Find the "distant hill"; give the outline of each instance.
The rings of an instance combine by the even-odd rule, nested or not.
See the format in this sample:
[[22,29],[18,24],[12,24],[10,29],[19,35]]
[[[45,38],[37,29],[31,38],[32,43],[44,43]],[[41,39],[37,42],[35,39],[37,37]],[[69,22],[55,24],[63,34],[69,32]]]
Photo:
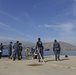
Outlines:
[[[60,45],[61,45],[61,49],[64,50],[76,50],[76,46],[73,45],[68,43],[59,41]],[[26,47],[35,47],[35,44],[37,44],[29,41],[20,41],[22,44],[24,50]],[[49,49],[52,50],[53,46],[53,42],[48,42],[43,44],[45,49]],[[3,43],[4,47],[4,49],[8,49],[8,44],[9,46],[10,41],[0,41],[0,43]],[[14,45],[14,43],[17,41],[12,41]]]
[[[59,42],[61,46],[61,50],[76,50],[76,46],[73,45],[65,42],[60,42],[62,41]],[[44,48],[46,49],[48,49],[52,50],[53,48],[53,42],[46,42],[48,43],[44,43]]]
[[[25,49],[27,47],[34,47],[35,45],[35,43],[28,41],[20,41],[18,42],[22,43],[23,49]],[[4,49],[8,49],[8,46],[11,41],[0,41],[0,43],[3,43]],[[14,45],[14,43],[17,41],[12,41]]]

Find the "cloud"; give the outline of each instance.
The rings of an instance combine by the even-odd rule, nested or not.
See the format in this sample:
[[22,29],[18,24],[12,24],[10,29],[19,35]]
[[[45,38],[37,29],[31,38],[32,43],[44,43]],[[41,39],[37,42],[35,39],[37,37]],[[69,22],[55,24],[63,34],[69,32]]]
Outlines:
[[65,30],[66,31],[71,31],[75,28],[73,27],[76,27],[76,26],[69,22],[61,25],[61,29]]
[[53,29],[63,30],[70,31],[75,27],[76,27],[75,25],[74,25],[70,22],[62,24],[50,25],[46,24],[37,26],[43,28],[53,28],[51,29],[55,28]]
[[18,39],[10,37],[0,36],[0,39],[5,40],[18,40]]
[[16,19],[14,20],[18,20],[20,19],[7,13],[1,10],[0,9],[0,13],[11,18]]
[[2,36],[0,36],[0,41],[18,41],[16,40],[23,41],[30,41],[28,40],[22,39],[18,37],[14,37],[16,38],[12,37]]
[[65,10],[64,9],[65,12],[64,13],[60,13],[52,18],[59,18],[60,16],[60,18],[65,16],[66,17],[70,15],[71,14],[72,16],[73,12],[72,10],[67,10],[69,11]]
[[[31,39],[36,39],[30,35],[25,34],[19,31],[11,26],[8,25],[1,22],[0,23],[0,27],[5,29],[9,31],[14,33],[15,35],[17,32],[17,36],[20,35],[18,36],[22,36],[22,37],[27,39],[28,41],[31,37]],[[11,33],[11,35],[12,35],[12,34]]]
[[8,30],[12,31],[17,32],[16,29],[8,25],[1,22],[0,21],[0,26]]
[[[70,22],[68,22],[66,23],[53,25],[43,24],[45,25],[40,25],[37,27],[44,28],[47,30],[47,34],[48,33],[48,29],[49,29],[53,32],[56,33],[51,36],[47,38],[47,37],[43,40],[48,40],[48,41],[54,39],[56,39],[68,42],[74,44],[76,41],[75,42],[76,37],[76,33],[75,28],[76,30],[76,24],[75,26],[76,23],[72,22],[74,23]],[[50,33],[50,35],[51,35],[51,34]],[[53,39],[51,39],[51,38],[52,38]]]
[[0,21],[0,25],[8,28],[12,28],[12,27],[1,22]]
[[28,21],[30,26],[34,28],[35,29],[36,28],[34,24],[35,23],[33,19],[30,15],[30,14],[26,12],[25,11],[23,15],[25,16],[25,19],[26,17]]
[[[31,42],[33,40],[35,40],[35,38],[32,39],[31,37],[29,38],[16,37],[3,36],[0,36],[0,41],[12,40],[11,41],[13,40],[14,41],[20,40],[18,41],[30,41]],[[30,38],[31,38],[31,39],[30,40]],[[35,41],[33,41],[33,42],[34,42]]]
[[24,16],[31,22],[33,22],[33,20],[30,15],[26,12],[24,12]]
[[37,27],[46,28],[59,28],[61,27],[57,25],[53,25],[43,24],[45,25],[40,25]]
[[67,24],[63,24],[61,29],[60,30],[59,35],[59,39],[70,43],[73,44],[75,44],[76,40],[75,42],[76,36],[76,32],[75,34],[76,31],[73,29],[76,29],[76,26],[74,24],[70,23],[65,23]]

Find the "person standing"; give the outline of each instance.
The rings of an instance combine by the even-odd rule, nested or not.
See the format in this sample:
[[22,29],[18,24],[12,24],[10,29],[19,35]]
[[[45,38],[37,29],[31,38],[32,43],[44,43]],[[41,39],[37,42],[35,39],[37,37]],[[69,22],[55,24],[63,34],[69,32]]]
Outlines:
[[11,58],[12,54],[12,42],[10,42],[8,52],[8,58]]
[[[38,38],[38,40],[36,44],[36,50],[37,48],[39,52],[38,53],[38,61],[39,63],[42,56],[42,59],[44,59],[43,54],[43,44],[40,38]],[[40,53],[40,54],[39,55],[39,53]],[[40,56],[41,54],[41,57]]]
[[20,60],[19,57],[19,41],[17,41],[14,45],[13,47],[14,49],[13,61],[15,61],[16,57],[17,54],[18,60]]
[[29,47],[28,46],[25,50],[25,57],[28,57],[29,56],[28,51],[29,51]]
[[0,49],[0,60],[2,56],[2,51]]
[[55,60],[57,60],[55,61],[60,60],[60,53],[61,49],[60,44],[56,41],[58,40],[54,40],[53,49],[55,56]]
[[0,59],[1,59],[3,51],[3,44],[1,42],[0,49]]
[[19,43],[19,58],[21,61],[22,57],[22,43]]

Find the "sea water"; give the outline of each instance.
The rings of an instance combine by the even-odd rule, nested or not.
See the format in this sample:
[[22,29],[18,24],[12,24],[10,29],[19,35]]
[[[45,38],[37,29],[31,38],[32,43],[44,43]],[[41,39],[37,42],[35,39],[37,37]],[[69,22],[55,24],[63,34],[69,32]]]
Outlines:
[[[60,55],[67,55],[72,56],[76,56],[76,51],[68,51],[62,50],[64,51],[61,51]],[[47,51],[44,51],[44,56],[54,55],[54,52],[51,50]],[[8,55],[8,50],[3,50],[3,55]],[[23,49],[22,54],[22,56],[25,56],[25,51]]]

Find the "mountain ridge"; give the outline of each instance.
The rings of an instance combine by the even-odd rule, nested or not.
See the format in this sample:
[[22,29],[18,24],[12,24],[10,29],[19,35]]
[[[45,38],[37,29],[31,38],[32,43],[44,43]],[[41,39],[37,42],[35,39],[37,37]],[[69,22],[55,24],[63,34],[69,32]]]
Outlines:
[[[66,42],[58,41],[59,42],[61,46],[61,50],[76,50],[76,46]],[[35,48],[36,43],[29,41],[20,41],[22,44],[24,50],[26,47],[34,47]],[[55,42],[45,42],[47,43],[43,43],[44,49],[48,49],[52,50],[53,48],[53,43]],[[7,49],[9,44],[11,41],[2,41],[4,42],[1,41],[0,43],[3,43],[5,49]],[[17,41],[12,41],[14,45],[14,43]]]
[[[76,50],[76,46],[66,42],[59,41],[61,48],[61,50]],[[48,49],[53,50],[53,43],[55,42],[48,42],[43,44],[45,49],[50,48]]]

